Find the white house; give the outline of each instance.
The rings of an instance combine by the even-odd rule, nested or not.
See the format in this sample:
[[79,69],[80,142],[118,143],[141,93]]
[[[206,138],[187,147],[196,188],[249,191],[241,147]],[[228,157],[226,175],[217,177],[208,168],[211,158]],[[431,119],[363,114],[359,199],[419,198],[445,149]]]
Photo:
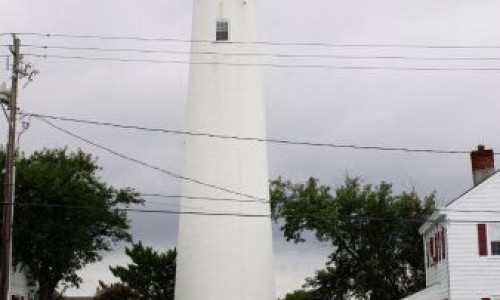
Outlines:
[[37,284],[30,279],[27,272],[25,270],[21,270],[16,268],[13,268],[10,279],[10,294],[12,295],[11,300],[34,300],[36,296],[36,293],[38,289]]
[[475,300],[500,300],[500,173],[494,170],[494,154],[492,150],[486,150],[482,145],[471,154],[474,182],[475,186],[464,194],[433,214],[419,230],[423,238],[425,250],[426,276],[426,288],[404,300],[415,300],[419,299],[432,300],[456,300],[460,299]]

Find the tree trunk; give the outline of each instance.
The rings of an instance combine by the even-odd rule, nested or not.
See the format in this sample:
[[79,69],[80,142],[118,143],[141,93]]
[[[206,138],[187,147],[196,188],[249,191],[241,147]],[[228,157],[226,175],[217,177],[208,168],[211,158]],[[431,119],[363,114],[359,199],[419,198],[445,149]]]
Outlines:
[[54,295],[55,289],[57,285],[57,281],[55,284],[53,283],[41,280],[40,282],[39,291],[39,300],[52,300]]

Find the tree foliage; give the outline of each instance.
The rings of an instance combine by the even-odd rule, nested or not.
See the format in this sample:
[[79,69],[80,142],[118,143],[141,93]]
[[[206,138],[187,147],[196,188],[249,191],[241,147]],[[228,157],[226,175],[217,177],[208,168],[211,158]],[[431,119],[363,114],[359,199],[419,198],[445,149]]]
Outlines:
[[347,179],[343,185],[332,190],[329,186],[322,185],[312,177],[304,184],[294,184],[278,179],[271,183],[271,197],[272,207],[276,220],[282,224],[281,229],[288,241],[305,242],[304,233],[311,230],[319,241],[330,243],[333,249],[325,269],[319,271],[311,278],[307,279],[305,286],[314,292],[315,299],[348,299],[352,297],[356,299],[389,300],[400,299],[425,287],[424,254],[418,229],[426,218],[434,209],[434,194],[422,199],[414,192],[394,194],[391,185],[383,182],[377,186],[362,184],[359,179]]
[[130,189],[116,189],[104,183],[97,173],[100,169],[95,158],[81,151],[71,153],[66,149],[45,149],[28,156],[21,154],[16,159],[16,203],[13,239],[14,248],[13,255],[15,263],[27,268],[33,277],[39,284],[40,300],[50,300],[59,283],[78,286],[81,281],[76,272],[87,264],[100,260],[102,252],[111,250],[116,243],[123,240],[129,241],[131,237],[127,231],[129,227],[129,221],[125,212],[115,209],[121,206],[143,201]]
[[283,300],[320,300],[316,298],[315,299],[314,291],[299,290],[289,293],[287,293],[284,298],[281,299]]
[[159,300],[174,300],[176,265],[176,258],[177,254],[175,249],[162,253],[156,252],[150,247],[144,247],[140,242],[132,245],[132,248],[126,248],[126,253],[133,262],[125,267],[120,266],[114,267],[110,267],[111,272],[120,279],[123,284],[131,289],[140,299]]
[[110,285],[107,285],[99,281],[100,287],[93,299],[96,300],[137,300],[139,299],[135,293],[129,288],[123,284],[119,283],[114,283]]

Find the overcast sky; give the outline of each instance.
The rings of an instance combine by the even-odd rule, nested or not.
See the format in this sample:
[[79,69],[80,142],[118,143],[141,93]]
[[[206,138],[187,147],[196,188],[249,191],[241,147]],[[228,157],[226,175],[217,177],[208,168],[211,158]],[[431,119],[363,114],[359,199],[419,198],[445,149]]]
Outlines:
[[[394,147],[470,150],[480,143],[499,150],[498,117],[500,109],[500,71],[450,71],[311,69],[265,67],[264,71],[268,134],[272,138]],[[397,0],[362,1],[358,0],[260,0],[260,32],[263,41],[308,43],[500,46],[500,2],[493,0]],[[187,83],[188,66],[184,64],[167,64],[104,62],[26,57],[41,73],[20,93],[20,107],[25,111],[171,129],[183,129]],[[422,196],[436,189],[439,201],[450,200],[472,185],[468,155],[437,155],[269,145],[271,175],[299,181],[311,176],[319,177],[325,184],[340,185],[345,175],[361,176],[367,183],[391,181],[397,191],[415,188]],[[0,32],[28,32],[176,38],[190,39],[192,0],[0,0]],[[39,121],[33,120],[30,129],[21,137],[21,148],[27,152],[46,147],[80,148],[98,155],[103,179],[117,186],[130,186],[147,193],[179,194],[179,181],[152,170],[138,166],[82,143],[52,129]],[[67,123],[57,123],[78,134],[126,154],[179,173],[180,169],[182,137],[155,133],[143,133]],[[304,278],[323,265],[329,246],[311,242],[306,245],[287,244],[277,228],[274,235],[277,295],[300,287]],[[455,48],[374,47],[264,46],[262,51],[275,53],[368,56],[470,57],[500,57],[499,49]],[[317,64],[333,66],[357,66],[421,68],[500,68],[500,61],[450,61],[387,59],[289,59],[265,58],[266,62],[285,64]],[[161,250],[176,246],[177,219],[173,216],[133,214],[132,232],[135,239]],[[182,43],[86,40],[21,36],[23,45],[53,45],[95,47],[120,47],[188,51],[190,44]],[[97,280],[114,281],[107,269],[107,265],[125,263],[123,249],[119,248],[114,252],[106,254],[103,262],[89,266],[81,272],[85,282],[75,294],[93,294]],[[51,50],[23,47],[24,54],[71,55],[172,60],[188,60],[187,55],[122,53],[99,53],[88,51]],[[176,201],[150,198],[147,208],[175,209]],[[6,62],[2,57],[0,77],[7,78]],[[2,35],[0,45],[10,44],[10,38]]]

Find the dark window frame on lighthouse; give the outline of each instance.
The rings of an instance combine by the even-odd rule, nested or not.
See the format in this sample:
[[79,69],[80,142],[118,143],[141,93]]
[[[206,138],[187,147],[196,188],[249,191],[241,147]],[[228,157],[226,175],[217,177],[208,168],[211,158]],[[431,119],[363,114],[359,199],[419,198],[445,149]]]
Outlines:
[[229,41],[229,21],[225,19],[220,19],[216,21],[216,41],[220,42]]

